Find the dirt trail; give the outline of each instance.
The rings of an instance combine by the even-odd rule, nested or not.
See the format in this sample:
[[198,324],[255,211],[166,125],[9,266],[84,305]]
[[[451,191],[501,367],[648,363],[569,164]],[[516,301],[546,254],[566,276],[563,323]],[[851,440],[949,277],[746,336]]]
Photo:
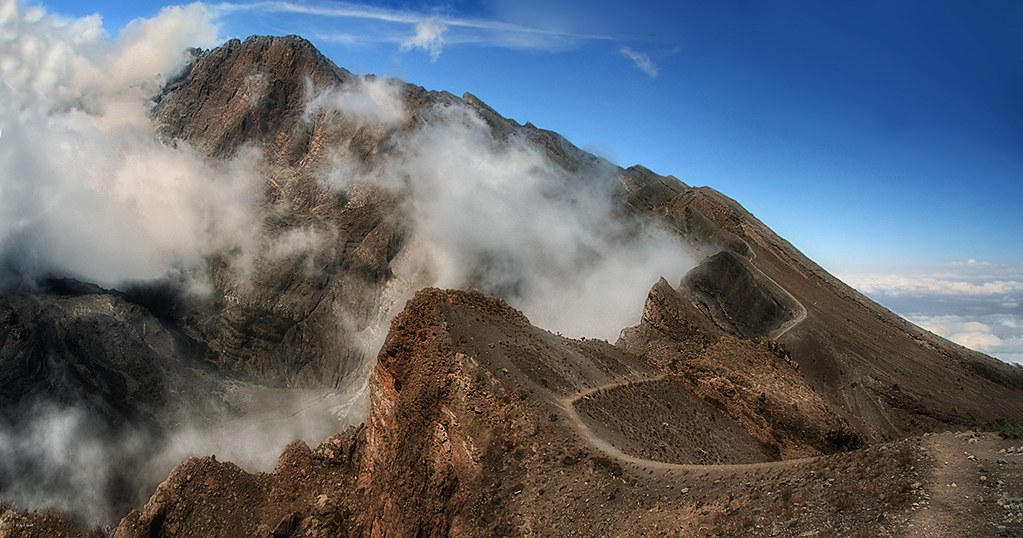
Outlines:
[[908,527],[907,537],[928,537],[988,536],[1012,538],[1023,537],[1023,440],[1003,440],[993,434],[981,434],[966,432],[955,434],[948,433],[924,437],[923,444],[929,455],[935,460],[932,474],[923,486],[930,498],[919,505]]
[[786,291],[785,291],[800,308],[800,312],[794,317],[788,321],[771,333],[770,337],[775,340],[779,339],[792,329],[804,321],[807,316],[807,309],[793,296]]
[[805,306],[783,286],[761,270],[753,262],[756,257],[756,251],[751,249],[750,263],[752,267],[766,279],[771,282],[782,291],[799,307],[800,311],[797,315],[777,328],[769,335],[771,339],[778,340],[793,328],[803,322],[807,316],[807,310]]
[[[913,505],[910,518],[903,528],[904,536],[926,538],[985,536],[1004,538],[1023,538],[1023,440],[1004,440],[991,433],[965,433],[929,435],[921,439],[921,446],[934,463],[927,476],[912,487],[921,494]],[[641,470],[679,471],[701,474],[713,474],[786,469],[816,461],[819,457],[750,464],[678,464],[642,458],[627,454],[593,432],[577,412],[575,404],[587,396],[624,386],[661,381],[668,376],[659,375],[640,379],[622,379],[585,390],[558,402],[573,430],[591,446],[608,457]]]
[[677,464],[636,457],[625,453],[593,432],[579,415],[575,407],[576,402],[603,390],[608,390],[630,385],[661,381],[669,376],[662,374],[647,378],[633,379],[622,379],[590,388],[571,396],[564,398],[557,402],[559,407],[563,410],[570,425],[579,436],[593,447],[608,456],[624,463],[631,464],[644,469],[654,469],[678,471],[725,471],[736,472],[782,468],[814,461],[816,457],[770,462],[743,464],[713,464],[709,465],[693,464]]
[[756,250],[751,248],[749,252],[749,256],[748,261],[751,269],[761,277],[775,286],[777,290],[782,292],[799,308],[799,312],[794,316],[770,332],[768,336],[774,340],[778,340],[793,328],[797,326],[805,320],[807,316],[807,309],[790,291],[772,278],[757,266],[755,262],[757,255]]

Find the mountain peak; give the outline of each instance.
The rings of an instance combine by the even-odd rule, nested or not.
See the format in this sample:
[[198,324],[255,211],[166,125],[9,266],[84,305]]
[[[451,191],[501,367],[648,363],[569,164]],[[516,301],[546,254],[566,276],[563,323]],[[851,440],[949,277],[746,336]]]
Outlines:
[[168,85],[157,99],[154,115],[163,135],[171,139],[186,139],[203,152],[216,157],[229,157],[244,142],[277,134],[281,129],[294,127],[302,113],[308,97],[309,87],[327,87],[351,80],[353,75],[324,56],[307,40],[298,36],[252,36],[243,41],[233,39],[214,49],[199,52],[183,74]]

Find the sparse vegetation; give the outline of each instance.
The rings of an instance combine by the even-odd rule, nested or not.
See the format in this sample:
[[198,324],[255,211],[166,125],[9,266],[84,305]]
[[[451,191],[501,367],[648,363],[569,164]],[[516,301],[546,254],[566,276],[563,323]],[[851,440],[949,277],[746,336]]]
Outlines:
[[619,463],[609,458],[602,456],[590,457],[595,469],[611,474],[612,476],[619,477],[624,473],[623,469]]
[[1003,425],[999,433],[1000,436],[1004,439],[1023,439],[1023,422],[1019,421],[1006,421]]

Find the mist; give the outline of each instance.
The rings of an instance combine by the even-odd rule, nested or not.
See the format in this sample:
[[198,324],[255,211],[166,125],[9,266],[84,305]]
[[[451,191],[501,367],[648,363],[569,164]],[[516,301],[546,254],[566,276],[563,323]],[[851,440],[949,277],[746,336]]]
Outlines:
[[[579,170],[569,170],[554,162],[544,148],[521,132],[502,133],[492,128],[477,112],[458,99],[443,100],[410,118],[410,111],[402,111],[403,122],[397,122],[396,110],[402,110],[400,81],[373,79],[359,82],[363,98],[313,98],[306,116],[327,113],[323,103],[329,101],[346,116],[386,118],[393,131],[386,154],[368,163],[340,148],[322,172],[322,182],[339,189],[358,189],[360,185],[372,185],[403,193],[403,212],[412,232],[392,266],[397,280],[410,292],[428,286],[445,288],[474,288],[504,297],[540,327],[569,336],[614,340],[623,328],[638,322],[648,290],[662,276],[676,281],[697,263],[673,235],[621,212],[619,168],[601,159]],[[320,95],[336,96],[340,90],[327,88]],[[394,123],[411,126],[403,130],[394,129]]]
[[222,461],[230,461],[251,472],[271,470],[284,446],[298,438],[314,446],[332,432],[361,421],[366,411],[362,407],[364,398],[356,391],[274,389],[238,384],[227,401],[202,402],[202,417],[189,416],[193,402],[181,402],[161,411],[179,419],[168,426],[153,425],[119,428],[81,407],[45,402],[34,403],[21,412],[32,419],[0,428],[0,484],[3,499],[26,509],[56,507],[69,510],[94,525],[110,524],[124,516],[128,508],[141,506],[174,466],[190,456],[214,455]]
[[[169,402],[150,423],[111,424],[108,417],[85,405],[45,398],[23,402],[0,423],[0,496],[26,509],[60,507],[98,524],[114,522],[128,507],[140,505],[176,463],[189,456],[213,454],[254,471],[270,469],[284,445],[297,438],[314,444],[347,425],[361,423],[368,411],[367,385],[374,358],[392,319],[412,294],[423,287],[472,288],[502,296],[542,328],[569,336],[614,340],[623,328],[637,323],[649,288],[662,276],[675,281],[696,264],[675,236],[622,210],[620,168],[600,158],[571,170],[558,162],[524,129],[495,129],[469,104],[449,96],[418,110],[408,110],[406,85],[396,80],[358,76],[342,87],[307,88],[304,122],[344,121],[387,138],[380,152],[366,157],[339,141],[317,169],[315,181],[356,201],[362,189],[383,189],[395,193],[405,235],[391,266],[392,273],[373,313],[337,311],[335,327],[355,349],[358,362],[338,384],[323,379],[323,389],[270,388],[215,372],[208,374],[221,390],[187,401]],[[229,160],[212,160],[183,142],[162,139],[150,115],[156,95],[192,61],[187,47],[211,47],[223,41],[209,11],[201,4],[166,8],[153,18],[134,21],[112,40],[97,17],[61,21],[39,8],[22,9],[12,0],[0,2],[0,291],[32,289],[41,279],[72,278],[116,292],[160,282],[199,301],[225,294],[210,272],[211,258],[226,264],[236,286],[245,286],[252,267],[285,259],[302,259],[303,278],[321,278],[315,254],[328,247],[331,237],[322,228],[295,226],[268,235],[263,224],[274,210],[264,196],[268,171],[260,147],[244,146]]]
[[[39,8],[22,8],[11,0],[0,0],[0,292],[32,288],[39,279],[68,277],[114,289],[168,279],[188,293],[210,294],[206,259],[216,254],[243,273],[262,249],[269,258],[293,255],[317,240],[313,232],[298,230],[270,241],[262,236],[263,203],[262,156],[256,148],[246,148],[230,161],[211,161],[187,145],[161,140],[150,116],[153,98],[188,65],[191,46],[213,46],[222,41],[207,9],[201,4],[166,8],[153,18],[133,21],[111,40],[98,16],[62,21]],[[17,409],[5,409],[0,428],[0,489],[3,499],[26,509],[65,508],[96,524],[116,522],[127,506],[140,506],[172,467],[188,456],[214,454],[253,470],[269,469],[285,444],[299,438],[313,444],[365,414],[357,387],[350,391],[272,389],[224,379],[225,393],[207,395],[204,401],[171,402],[154,423],[111,424],[109,417],[58,394],[21,403]]]
[[153,96],[187,65],[187,46],[212,46],[219,42],[218,32],[202,4],[165,8],[155,18],[130,22],[115,40],[108,40],[98,15],[71,21],[58,20],[38,8],[19,9],[12,0],[4,0],[0,25],[0,125],[0,261],[7,279],[27,281],[45,274],[69,276],[108,287],[163,277],[167,272],[192,270],[213,252],[234,250],[242,254],[255,248],[261,185],[258,174],[259,156],[252,151],[230,162],[210,162],[185,145],[170,145],[159,139],[149,116]]

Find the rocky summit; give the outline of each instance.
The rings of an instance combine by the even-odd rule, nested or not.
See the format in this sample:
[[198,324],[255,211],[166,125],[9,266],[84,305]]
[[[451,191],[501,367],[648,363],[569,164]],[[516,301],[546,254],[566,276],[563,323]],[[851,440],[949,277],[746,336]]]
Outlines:
[[[395,81],[355,75],[333,64],[303,38],[256,36],[192,54],[189,66],[154,98],[150,114],[165,144],[192,148],[212,163],[254,159],[261,183],[259,250],[247,258],[229,249],[208,256],[204,292],[196,293],[181,275],[111,290],[60,275],[0,295],[0,419],[7,431],[28,434],[39,409],[76,409],[103,439],[139,439],[105,483],[99,516],[52,508],[32,510],[18,504],[12,484],[25,476],[49,477],[28,445],[1,474],[0,536],[800,536],[1016,536],[1023,525],[1012,508],[1023,492],[1014,468],[1021,441],[988,433],[1023,415],[1023,370],[946,341],[903,320],[829,274],[724,194],[637,166],[624,169],[580,150],[558,134],[505,118],[470,93],[460,97]],[[291,442],[272,469],[251,470],[208,454],[184,459],[167,475],[139,481],[141,470],[186,422],[252,421],[254,410],[279,409],[292,390],[331,395],[322,443]],[[617,284],[613,279],[584,286],[593,269],[623,258],[623,273],[666,248],[692,264],[649,281],[638,323],[621,329],[618,339],[568,338],[546,324],[543,297],[575,297]],[[427,180],[435,163],[475,163],[472,174],[484,187],[461,199],[453,169]],[[586,319],[607,305],[593,305],[553,315],[555,320]],[[508,225],[479,239],[472,215]],[[487,202],[523,196],[516,188],[536,191],[519,207]],[[582,230],[569,241],[549,243],[561,227]],[[506,230],[526,230],[503,244]]]

